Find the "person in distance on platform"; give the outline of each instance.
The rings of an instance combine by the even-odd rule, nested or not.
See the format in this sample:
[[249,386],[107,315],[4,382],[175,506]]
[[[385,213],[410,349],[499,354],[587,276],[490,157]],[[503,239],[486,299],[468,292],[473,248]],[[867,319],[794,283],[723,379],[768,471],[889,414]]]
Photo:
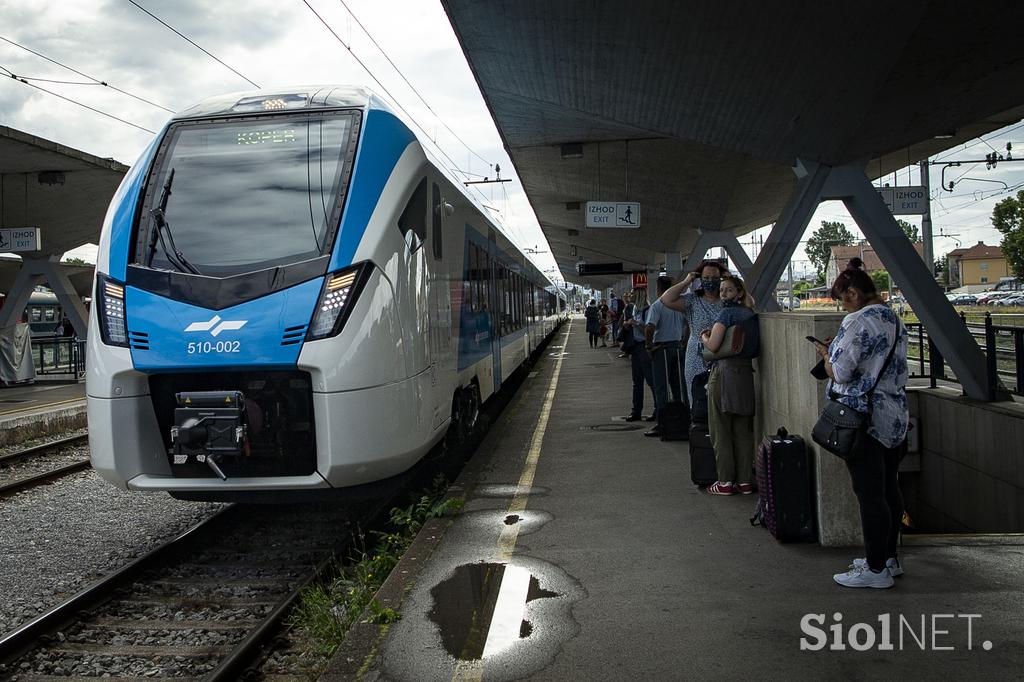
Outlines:
[[732,275],[724,275],[720,287],[723,309],[712,327],[703,331],[700,337],[704,347],[713,352],[719,352],[729,327],[740,325],[745,333],[742,353],[735,356],[712,361],[711,375],[707,385],[710,434],[715,452],[719,480],[707,488],[707,493],[715,495],[750,494],[754,491],[753,480],[755,392],[752,359],[756,356],[759,345],[759,331],[757,317],[751,306],[752,302],[741,279]]
[[590,348],[597,348],[597,341],[599,334],[601,324],[600,317],[600,312],[594,300],[590,299],[587,304],[584,314],[586,321],[586,330],[588,334]]
[[608,304],[602,302],[598,307],[600,314],[600,321],[599,334],[601,343],[601,347],[607,347],[607,338],[610,326],[610,313]]
[[[638,288],[633,291],[631,304],[625,308],[623,326],[626,332],[632,335],[632,343],[630,352],[632,375],[632,409],[625,421],[636,421],[642,418],[644,398],[644,384],[652,390],[652,402],[656,403],[653,386],[653,372],[651,356],[645,345],[645,319],[649,309],[646,289]],[[650,419],[656,419],[656,412]]]
[[[669,308],[683,313],[690,329],[690,333],[686,348],[685,365],[686,390],[692,405],[692,386],[694,377],[709,371],[711,365],[702,358],[700,333],[706,329],[710,329],[721,312],[722,306],[720,295],[721,277],[729,273],[720,262],[712,260],[705,260],[692,272],[661,295],[661,301]],[[701,284],[695,292],[686,292],[687,288],[698,278]]]
[[[669,402],[670,392],[674,401],[685,402],[687,395],[681,384],[680,367],[680,352],[682,348],[682,340],[685,336],[686,321],[681,313],[666,306],[662,299],[656,299],[651,305],[645,318],[645,347],[650,352],[652,361],[656,412]],[[659,296],[670,289],[672,282],[670,277],[662,276],[657,279],[656,285]],[[649,437],[661,437],[661,429],[657,425],[643,434]]]
[[621,315],[623,307],[623,301],[616,296],[614,291],[610,291],[608,307],[609,309],[609,317],[611,330],[612,346],[617,348],[618,344],[618,331],[621,321]]
[[847,313],[835,338],[824,340],[830,345],[815,343],[815,349],[822,358],[827,376],[826,395],[856,410],[870,414],[869,426],[857,452],[846,462],[860,509],[866,556],[854,560],[848,571],[834,575],[834,580],[841,586],[883,588],[892,587],[894,577],[903,573],[897,554],[897,541],[904,508],[898,481],[898,468],[905,451],[909,414],[905,391],[908,376],[906,327],[892,309],[883,302],[871,278],[863,269],[863,262],[855,257],[833,283],[831,297],[840,302]]
[[619,326],[619,330],[616,335],[615,340],[620,347],[619,358],[624,358],[629,356],[635,344],[632,330],[625,327],[625,321],[633,317],[635,308],[634,303],[634,298],[631,292],[625,292],[621,298],[622,323]]

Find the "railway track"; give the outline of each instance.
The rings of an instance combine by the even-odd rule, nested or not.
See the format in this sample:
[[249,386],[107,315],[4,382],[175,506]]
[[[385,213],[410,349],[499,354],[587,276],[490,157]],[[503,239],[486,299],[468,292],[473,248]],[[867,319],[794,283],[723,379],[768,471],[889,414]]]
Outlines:
[[0,639],[0,679],[53,681],[106,674],[115,679],[239,680],[247,677],[246,668],[255,662],[306,584],[315,579],[334,557],[347,552],[353,532],[384,522],[394,498],[388,497],[345,508],[338,505],[231,506],[79,593]]
[[75,458],[70,462],[63,458],[52,466],[44,466],[43,471],[38,470],[38,460],[45,459],[52,453],[56,453],[64,448],[86,442],[87,434],[82,434],[42,444],[0,456],[0,473],[7,479],[7,474],[14,474],[11,478],[0,483],[0,499],[25,490],[54,481],[70,474],[87,469],[91,466],[88,457]]

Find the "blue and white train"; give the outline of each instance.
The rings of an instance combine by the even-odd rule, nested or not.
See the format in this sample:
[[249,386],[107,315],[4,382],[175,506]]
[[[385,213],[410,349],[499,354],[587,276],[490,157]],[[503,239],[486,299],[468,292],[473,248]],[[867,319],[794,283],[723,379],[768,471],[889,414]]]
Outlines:
[[412,131],[375,94],[355,87],[318,86],[234,94],[209,99],[174,117],[132,167],[114,197],[102,229],[88,342],[87,377],[89,432],[93,466],[106,480],[128,489],[168,491],[179,498],[238,499],[252,492],[328,490],[379,481],[405,471],[446,435],[457,441],[472,429],[480,406],[567,315],[565,297],[431,158]]

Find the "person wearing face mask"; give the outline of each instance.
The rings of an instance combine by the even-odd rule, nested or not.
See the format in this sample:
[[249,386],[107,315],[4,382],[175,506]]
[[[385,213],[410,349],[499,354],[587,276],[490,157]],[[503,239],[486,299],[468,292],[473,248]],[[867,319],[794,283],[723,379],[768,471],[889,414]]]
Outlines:
[[[662,294],[660,299],[666,307],[683,313],[690,330],[686,349],[684,370],[687,394],[691,405],[693,404],[692,385],[695,376],[710,371],[710,364],[702,358],[700,332],[712,327],[722,310],[720,294],[721,277],[729,272],[718,261],[704,260],[700,266]],[[694,292],[683,293],[699,277],[701,288]]]
[[725,275],[721,282],[720,293],[723,309],[713,326],[701,332],[701,342],[710,352],[719,352],[729,327],[741,326],[745,334],[742,351],[739,355],[714,361],[707,387],[708,397],[710,434],[715,452],[718,481],[707,488],[707,493],[715,495],[749,494],[753,492],[753,461],[755,449],[753,416],[755,412],[754,398],[755,394],[752,359],[757,354],[759,345],[759,330],[756,314],[749,306],[750,302],[742,280],[732,275]]

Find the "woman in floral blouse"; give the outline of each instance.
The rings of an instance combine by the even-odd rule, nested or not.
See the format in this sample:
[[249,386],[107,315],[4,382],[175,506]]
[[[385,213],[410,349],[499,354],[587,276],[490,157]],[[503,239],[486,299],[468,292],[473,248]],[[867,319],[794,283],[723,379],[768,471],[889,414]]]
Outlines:
[[[834,580],[842,586],[884,588],[893,586],[893,577],[904,573],[896,556],[898,534],[903,513],[903,502],[898,483],[898,467],[904,451],[909,415],[905,391],[908,376],[907,357],[907,331],[900,319],[882,300],[859,258],[854,258],[835,281],[830,294],[849,312],[829,347],[815,343],[816,351],[822,356],[828,377],[825,394],[860,412],[870,412],[870,424],[860,449],[846,462],[859,504],[867,557],[854,560],[848,571],[834,576]],[[875,386],[869,405],[866,395]]]

